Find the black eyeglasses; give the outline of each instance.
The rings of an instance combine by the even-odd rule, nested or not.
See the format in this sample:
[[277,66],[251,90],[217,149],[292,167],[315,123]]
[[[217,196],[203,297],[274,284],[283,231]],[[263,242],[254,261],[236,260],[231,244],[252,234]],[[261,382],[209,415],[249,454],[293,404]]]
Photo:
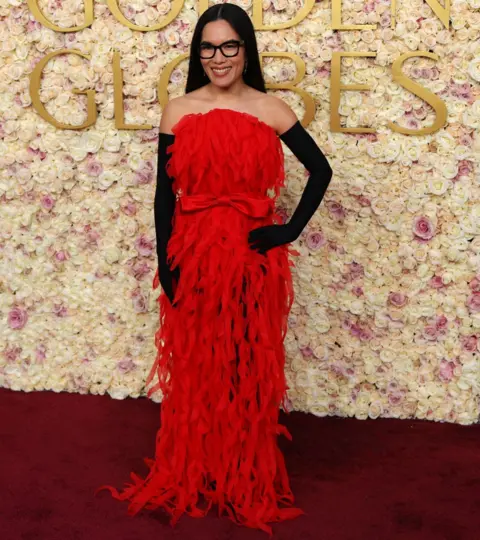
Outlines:
[[238,55],[240,47],[244,45],[243,41],[234,40],[230,40],[218,45],[214,45],[208,42],[203,42],[200,44],[199,51],[200,58],[205,59],[210,59],[214,57],[218,48],[225,57],[234,57]]

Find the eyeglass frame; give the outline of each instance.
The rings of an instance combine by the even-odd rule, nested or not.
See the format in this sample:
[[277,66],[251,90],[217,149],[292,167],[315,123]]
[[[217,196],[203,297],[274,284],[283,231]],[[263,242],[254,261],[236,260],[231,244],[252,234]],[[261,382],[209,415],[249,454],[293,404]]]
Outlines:
[[[219,45],[215,45],[209,42],[201,42],[198,49],[198,53],[200,58],[206,60],[214,58],[218,49],[221,53],[225,58],[232,58],[238,56],[241,47],[245,45],[245,42],[242,40],[236,40],[232,39],[224,42]],[[201,56],[201,49],[202,43],[208,43],[213,49],[213,55],[207,58]],[[226,55],[222,49],[223,46],[232,43],[237,44],[238,48],[236,53],[232,55]]]

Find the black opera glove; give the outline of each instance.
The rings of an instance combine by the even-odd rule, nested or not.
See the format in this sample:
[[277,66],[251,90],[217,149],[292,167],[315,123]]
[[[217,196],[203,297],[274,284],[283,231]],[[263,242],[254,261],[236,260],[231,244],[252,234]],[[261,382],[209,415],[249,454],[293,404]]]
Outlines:
[[289,221],[285,224],[264,226],[251,230],[247,238],[251,248],[263,253],[274,247],[289,243],[297,239],[319,206],[330,182],[333,172],[325,156],[314,140],[298,120],[293,126],[279,136],[280,138],[304,166],[310,174],[305,188],[303,192],[298,205]]
[[260,227],[252,230],[249,232],[248,241],[251,248],[257,250],[259,253],[263,254],[270,249],[292,242],[296,239],[288,225],[289,224],[284,224],[278,225],[274,224]]
[[168,175],[166,166],[168,162],[169,156],[166,149],[174,142],[175,138],[174,134],[159,133],[158,146],[157,171],[157,178],[154,202],[154,213],[156,237],[156,249],[158,261],[158,274],[160,283],[163,290],[172,304],[176,287],[180,277],[178,266],[172,271],[167,258],[167,246],[172,233],[172,222],[174,214],[176,199],[172,185],[172,178]]

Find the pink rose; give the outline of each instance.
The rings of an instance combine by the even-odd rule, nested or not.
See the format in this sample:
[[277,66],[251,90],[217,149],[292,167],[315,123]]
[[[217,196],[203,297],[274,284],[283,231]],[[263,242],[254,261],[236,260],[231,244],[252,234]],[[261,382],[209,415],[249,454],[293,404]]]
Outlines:
[[130,372],[135,369],[136,366],[131,357],[126,357],[118,362],[117,367],[121,372],[125,374]]
[[133,264],[132,264],[129,272],[136,280],[140,281],[146,276],[150,273],[150,268],[148,264],[143,260],[134,260]]
[[448,320],[445,315],[441,315],[437,317],[435,324],[437,328],[437,329],[441,329],[446,328],[447,324],[448,324]]
[[139,136],[142,142],[146,142],[155,141],[158,139],[159,129],[157,128],[153,128],[153,129],[137,131],[137,133]]
[[423,336],[429,341],[436,341],[439,335],[439,329],[433,324],[429,324],[431,325],[426,325],[423,330]]
[[399,391],[392,393],[388,395],[388,400],[391,406],[397,406],[403,401],[404,397],[404,396],[403,392]]
[[68,252],[61,250],[56,252],[55,253],[55,257],[56,261],[61,262],[63,262],[69,258],[68,256]]
[[11,346],[7,346],[3,352],[3,356],[7,362],[12,363],[16,361],[22,351],[22,347]]
[[313,351],[310,346],[306,346],[304,347],[300,347],[300,351],[301,351],[303,357],[308,358],[313,356]]
[[176,69],[172,71],[171,76],[171,80],[174,84],[178,84],[183,81],[184,77],[183,73],[180,69]]
[[354,261],[352,263],[348,265],[348,272],[346,275],[347,280],[349,281],[353,281],[358,278],[364,276],[364,266]]
[[330,214],[334,219],[338,221],[342,221],[344,219],[346,214],[345,210],[341,204],[333,201],[327,203],[327,207],[330,213]]
[[461,339],[462,346],[466,351],[470,352],[474,352],[477,350],[478,344],[478,339],[476,335],[472,335],[470,336],[462,336]]
[[54,304],[53,311],[54,314],[58,317],[63,318],[67,316],[68,315],[68,311],[66,307],[62,304],[61,303],[59,304]]
[[326,239],[324,235],[321,231],[310,231],[306,237],[306,242],[309,249],[314,250],[320,249],[322,247],[326,244]]
[[360,341],[368,341],[372,340],[374,335],[371,329],[369,328],[362,328],[358,335],[358,336],[360,339]]
[[405,122],[407,128],[412,129],[417,129],[420,127],[420,123],[415,118],[411,117],[409,117]]
[[352,292],[355,296],[359,297],[364,295],[364,293],[363,288],[359,286],[356,286],[352,288]]
[[152,169],[145,166],[135,172],[135,180],[137,185],[145,185],[150,183],[153,181],[154,175]]
[[405,295],[401,293],[395,292],[391,292],[388,297],[387,303],[395,307],[400,308],[404,307],[407,303],[409,298]]
[[439,289],[445,286],[443,282],[443,280],[441,276],[435,276],[430,279],[429,284],[432,288],[437,289]]
[[354,324],[350,329],[350,333],[354,336],[359,338],[362,341],[368,341],[372,339],[373,337],[373,332],[367,327],[363,327],[357,324]]
[[[471,147],[474,141],[472,134],[466,133],[461,135],[459,139],[458,138],[459,145],[469,147]],[[467,175],[462,173],[462,174],[458,173],[454,180],[454,181],[458,179],[460,175],[464,175],[466,176]],[[461,162],[458,163],[462,163],[463,159]]]
[[458,164],[458,175],[461,176],[468,176],[473,170],[474,169],[473,162],[469,160],[460,160]]
[[470,311],[475,313],[480,312],[480,292],[475,292],[469,296],[467,300],[467,306]]
[[32,32],[36,30],[40,30],[41,29],[41,25],[39,22],[30,20],[27,24],[27,30],[28,32]]
[[26,324],[28,320],[28,314],[26,310],[20,307],[16,306],[8,313],[8,324],[11,329],[22,329]]
[[371,200],[366,197],[362,195],[359,195],[355,197],[359,203],[362,207],[366,207],[371,206]]
[[439,372],[439,378],[444,382],[448,382],[452,380],[454,373],[455,364],[452,362],[448,362],[447,360],[443,359],[441,362]]
[[480,292],[480,280],[478,276],[476,276],[471,280],[469,284],[470,288],[473,292]]
[[86,225],[88,226],[85,226],[84,230],[87,234],[86,235],[86,241],[87,245],[92,246],[96,246],[98,245],[98,241],[101,237],[100,233],[97,231],[92,229],[91,225]]
[[330,75],[331,71],[330,67],[327,63],[323,63],[317,67],[317,69],[316,73],[318,77],[323,78],[328,78]]
[[36,195],[34,191],[32,189],[31,191],[25,192],[22,196],[22,200],[28,203],[35,201],[36,197]]
[[423,240],[429,240],[433,237],[435,233],[433,225],[429,218],[425,216],[421,216],[416,218],[415,216],[412,229],[414,234],[419,238]]
[[131,217],[132,216],[134,216],[137,212],[137,207],[135,203],[133,202],[128,202],[128,203],[121,207],[121,208],[124,213],[125,214]]
[[132,294],[132,299],[134,311],[137,313],[146,313],[147,311],[147,303],[146,299],[139,289],[136,289]]
[[43,344],[39,344],[36,349],[35,354],[36,362],[39,363],[43,363],[43,362],[46,358],[46,346]]
[[276,223],[284,224],[287,222],[289,215],[287,211],[284,207],[280,206],[275,208],[275,213]]
[[54,199],[49,195],[44,195],[41,199],[41,201],[40,201],[43,208],[47,210],[51,210],[55,205],[55,199]]
[[89,176],[98,177],[103,171],[103,165],[99,162],[95,160],[89,160],[86,165],[86,171]]
[[414,118],[418,120],[422,120],[426,118],[427,114],[427,109],[424,107],[420,107],[412,110]]
[[154,246],[153,241],[149,240],[143,234],[135,241],[134,245],[139,254],[143,256],[149,256],[152,254]]

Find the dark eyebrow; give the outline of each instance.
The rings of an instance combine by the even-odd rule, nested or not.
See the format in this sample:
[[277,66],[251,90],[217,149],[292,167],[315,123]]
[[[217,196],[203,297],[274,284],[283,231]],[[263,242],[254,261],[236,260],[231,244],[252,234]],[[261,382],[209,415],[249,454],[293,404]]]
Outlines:
[[[220,45],[222,45],[230,43],[236,43],[240,41],[236,39],[231,39],[221,43]],[[207,41],[203,40],[205,41],[201,41],[201,45],[207,44],[209,45],[213,45],[211,42]]]

